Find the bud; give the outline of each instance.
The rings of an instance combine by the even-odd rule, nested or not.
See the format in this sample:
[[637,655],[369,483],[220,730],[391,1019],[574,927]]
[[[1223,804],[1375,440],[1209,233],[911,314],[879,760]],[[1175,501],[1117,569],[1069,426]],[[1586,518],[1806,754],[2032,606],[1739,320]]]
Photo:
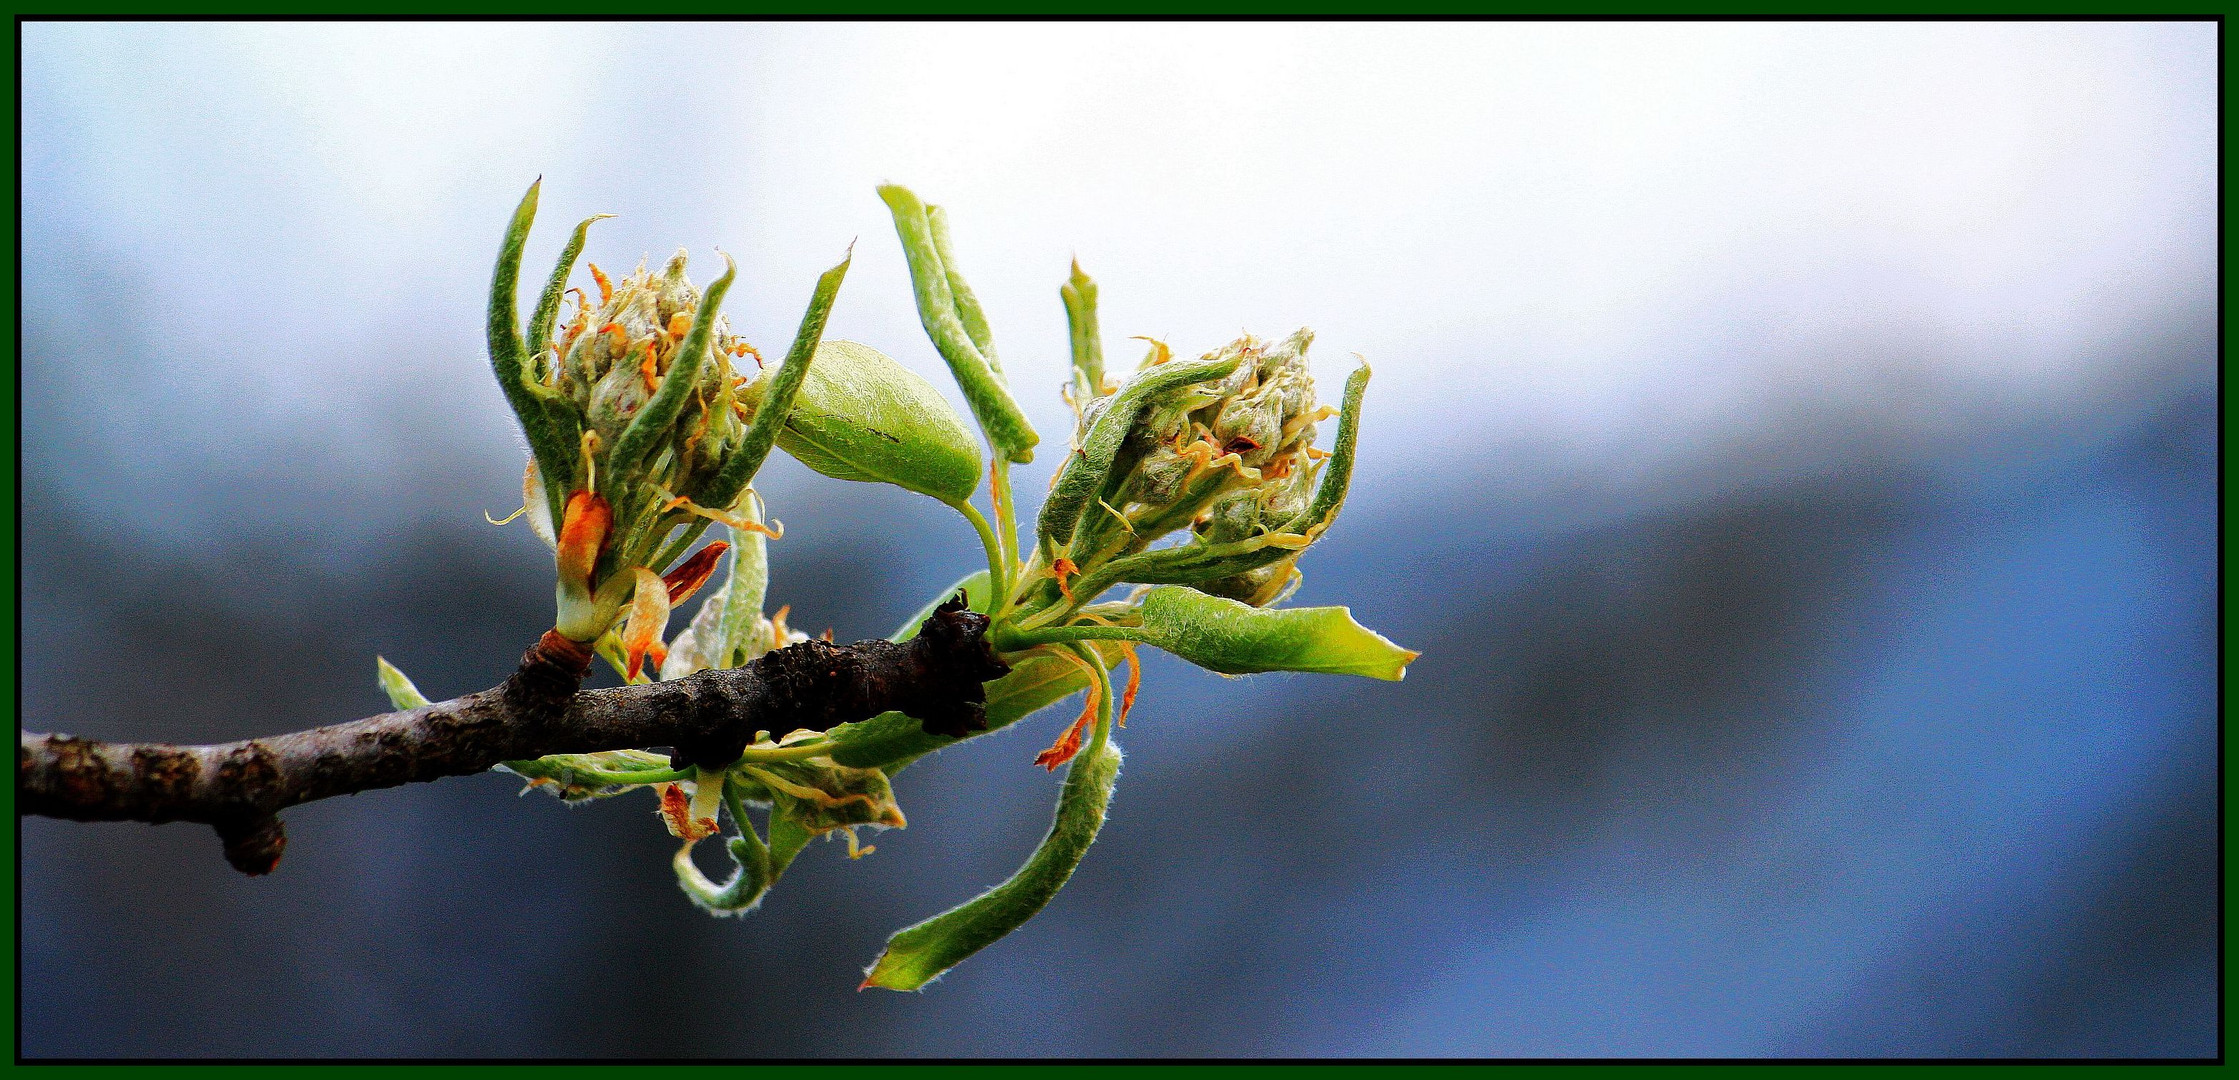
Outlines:
[[[642,265],[617,283],[591,264],[598,299],[567,285],[594,217],[579,224],[541,295],[524,340],[515,307],[520,258],[536,209],[538,187],[531,187],[509,225],[491,287],[489,337],[493,369],[531,444],[532,467],[524,481],[524,501],[542,501],[531,523],[557,523],[558,629],[573,641],[591,642],[612,629],[626,603],[637,597],[631,667],[659,655],[666,613],[640,575],[661,578],[714,520],[775,534],[733,513],[792,403],[847,265],[845,261],[821,278],[786,363],[785,387],[764,431],[753,430],[736,392],[735,358],[760,355],[732,331],[719,310],[737,270],[727,254],[725,271],[703,290],[692,285],[687,252],[679,250],[655,274]],[[704,581],[715,556],[706,554],[691,574]],[[571,520],[579,533],[572,543],[565,524]],[[576,309],[561,317],[570,296]]]
[[[1041,519],[1047,567],[1064,557],[1081,574],[1077,584],[1044,593],[1070,593],[1085,602],[1118,581],[1183,584],[1259,607],[1275,602],[1295,586],[1297,554],[1329,524],[1349,476],[1351,427],[1356,423],[1358,395],[1348,392],[1349,410],[1336,456],[1313,449],[1318,421],[1333,413],[1317,401],[1306,355],[1314,336],[1303,328],[1272,346],[1248,335],[1190,362],[1175,361],[1158,345],[1128,384],[1083,406],[1077,453],[1059,478]],[[1153,551],[1157,539],[1189,527],[1193,543]]]

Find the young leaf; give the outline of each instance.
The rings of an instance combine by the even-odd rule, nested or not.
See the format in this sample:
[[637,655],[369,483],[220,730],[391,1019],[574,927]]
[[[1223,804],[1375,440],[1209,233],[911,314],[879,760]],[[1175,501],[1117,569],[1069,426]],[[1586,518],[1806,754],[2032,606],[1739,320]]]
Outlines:
[[[839,479],[888,483],[954,503],[971,498],[983,469],[977,442],[932,384],[872,348],[850,341],[825,342],[817,351],[793,411],[776,433],[777,444],[812,469]],[[740,396],[752,407],[760,408],[766,379],[749,386]]]
[[1332,522],[1341,509],[1346,498],[1356,450],[1362,402],[1371,372],[1365,362],[1347,378],[1338,434],[1315,496],[1308,508],[1286,527],[1286,531],[1302,532],[1314,538]]
[[[909,266],[922,326],[947,363],[993,448],[1014,463],[1030,463],[1038,437],[989,359],[976,346],[961,314],[949,271],[943,262],[926,206],[908,189],[895,185],[882,185],[876,190],[890,208]],[[985,334],[984,317],[979,316],[977,304],[967,293],[966,301]]]
[[952,598],[959,592],[965,593],[967,610],[983,614],[988,614],[993,599],[989,584],[989,573],[983,569],[970,573],[940,593],[902,624],[887,640],[904,643],[917,636],[926,620],[930,618],[939,606]]
[[1076,758],[1068,774],[1049,834],[1018,872],[977,899],[893,935],[862,986],[914,991],[981,949],[1000,939],[1038,913],[1067,881],[1094,840],[1102,824],[1121,761],[1119,749],[1107,739]]
[[537,759],[508,761],[498,767],[530,780],[530,788],[543,788],[570,805],[617,795],[644,785],[672,782],[692,776],[690,772],[669,769],[667,757],[643,751],[626,750],[587,754],[552,755]]
[[377,681],[395,708],[401,710],[415,709],[431,703],[407,676],[384,658],[377,656]]
[[999,376],[1003,374],[1002,365],[992,342],[991,329],[974,293],[960,272],[953,250],[945,210],[940,206],[927,205],[925,209],[930,238],[947,280],[957,317],[975,347],[987,362],[991,370]]
[[550,344],[553,327],[575,262],[586,243],[588,228],[596,222],[614,216],[607,214],[598,214],[579,223],[561,254],[530,321],[526,355],[533,357],[544,352]]
[[696,906],[716,916],[744,915],[754,909],[767,892],[771,881],[768,853],[757,837],[751,842],[746,838],[754,832],[751,823],[742,826],[744,833],[727,841],[726,849],[737,869],[725,883],[718,884],[707,878],[691,859],[693,844],[682,845],[672,858],[672,865],[680,888]]
[[[734,667],[769,647],[766,643],[757,648],[754,639],[763,633],[762,614],[767,587],[766,539],[759,533],[734,529],[726,590],[721,596],[719,628],[709,640],[713,645],[713,666],[724,668]],[[718,602],[712,597],[706,604],[713,606]],[[744,516],[753,517],[752,510]]]
[[[1039,649],[1007,658],[1012,672],[985,685],[987,730],[966,737],[978,737],[995,732],[1083,690],[1090,681],[1079,663],[1068,661],[1051,650]],[[842,765],[880,768],[891,777],[919,757],[961,741],[957,738],[924,733],[921,722],[900,712],[889,712],[862,722],[834,727],[828,734],[839,744],[829,756]],[[1122,641],[1091,641],[1106,664],[1121,663],[1127,643]]]
[[1225,674],[1289,671],[1353,674],[1390,681],[1400,681],[1408,664],[1420,654],[1401,648],[1353,620],[1348,607],[1263,609],[1180,586],[1153,587],[1140,603],[1141,640],[1205,668]]

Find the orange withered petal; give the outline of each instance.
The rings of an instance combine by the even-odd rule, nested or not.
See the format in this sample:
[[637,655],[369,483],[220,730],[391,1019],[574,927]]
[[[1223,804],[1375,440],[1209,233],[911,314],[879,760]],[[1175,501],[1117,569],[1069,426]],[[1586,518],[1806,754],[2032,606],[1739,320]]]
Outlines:
[[1037,755],[1033,762],[1051,772],[1071,760],[1081,749],[1084,731],[1096,714],[1101,695],[1097,684],[1093,682],[1088,687],[1082,713],[1058,738],[1051,746]]
[[667,587],[669,603],[673,605],[681,603],[695,593],[711,576],[719,559],[730,548],[728,542],[716,541],[703,548],[662,578]]
[[556,556],[558,571],[564,581],[589,589],[594,568],[610,537],[612,518],[612,509],[603,497],[586,490],[578,490],[571,494],[566,505]]
[[1078,568],[1070,559],[1061,557],[1053,563],[1051,572],[1063,596],[1070,602],[1075,600],[1067,582],[1068,577],[1078,572]]
[[676,782],[655,785],[662,801],[658,811],[672,835],[689,842],[693,842],[715,834],[719,827],[713,818],[692,818],[690,810],[690,801]]
[[1140,687],[1141,675],[1141,668],[1134,648],[1128,648],[1125,655],[1129,671],[1128,682],[1122,695],[1116,718],[1117,726],[1124,727],[1128,713],[1135,701]]
[[601,307],[606,306],[612,299],[612,286],[608,277],[594,264],[587,264],[601,294]]
[[666,660],[666,649],[662,638],[670,614],[669,591],[665,582],[646,567],[634,567],[631,572],[636,582],[623,635],[623,643],[627,660],[626,675],[631,680],[637,679],[647,656],[652,655],[656,667]]

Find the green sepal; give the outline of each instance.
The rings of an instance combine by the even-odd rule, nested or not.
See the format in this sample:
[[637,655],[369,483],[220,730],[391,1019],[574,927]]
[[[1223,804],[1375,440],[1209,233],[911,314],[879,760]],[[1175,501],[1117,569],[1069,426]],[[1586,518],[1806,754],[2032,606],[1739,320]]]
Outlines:
[[[838,479],[889,483],[952,503],[969,499],[978,485],[982,461],[977,442],[932,384],[876,350],[852,341],[823,342],[790,413],[776,433],[776,443],[811,469]],[[766,380],[747,387],[741,395],[761,421],[765,405],[760,389]]]
[[430,704],[430,700],[419,690],[407,676],[383,657],[377,656],[377,681],[394,707],[399,710],[416,709]]
[[812,363],[817,356],[828,317],[852,261],[852,244],[845,259],[820,276],[793,342],[778,372],[754,385],[768,384],[758,398],[770,407],[757,411],[738,445],[732,449],[704,494],[708,504],[720,508],[732,505],[757,474],[780,435],[781,428],[794,409]]
[[1106,739],[1084,751],[1070,767],[1048,835],[1013,877],[964,905],[893,934],[862,986],[914,991],[1025,923],[1047,905],[1073,873],[1101,828],[1122,757],[1118,747]]
[[608,491],[610,500],[615,500],[644,459],[667,434],[695,390],[700,370],[707,360],[717,312],[736,275],[735,261],[725,254],[726,270],[703,291],[690,329],[671,357],[669,368],[655,393],[636,413],[608,450],[606,467],[600,473],[601,486]]
[[1233,373],[1244,358],[1233,355],[1190,362],[1170,362],[1137,374],[1115,394],[1091,426],[1078,451],[1069,456],[1039,514],[1037,530],[1046,549],[1070,544],[1082,514],[1105,486],[1122,447],[1143,407],[1155,398],[1193,383],[1223,378]]
[[948,270],[943,263],[925,205],[908,189],[895,185],[882,185],[876,190],[889,207],[908,262],[921,324],[949,367],[993,449],[1015,463],[1030,463],[1039,438],[987,357],[979,351],[961,317]]
[[1224,674],[1291,671],[1358,675],[1397,682],[1418,653],[1400,647],[1354,621],[1348,607],[1264,609],[1182,587],[1167,586],[1150,589],[1140,603],[1137,639],[1200,666]]

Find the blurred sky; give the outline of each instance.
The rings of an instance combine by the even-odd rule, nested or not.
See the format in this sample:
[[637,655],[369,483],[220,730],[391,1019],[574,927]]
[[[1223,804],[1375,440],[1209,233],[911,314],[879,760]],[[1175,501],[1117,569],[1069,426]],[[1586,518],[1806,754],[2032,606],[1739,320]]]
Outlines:
[[[1344,603],[1428,655],[1402,689],[1202,680],[1167,665],[1170,736],[1141,733],[1107,838],[1047,921],[1126,902],[1093,867],[1135,867],[1174,941],[1122,937],[1095,963],[1023,933],[908,1005],[867,1005],[859,1040],[715,1028],[675,1053],[2198,1053],[2214,1046],[2205,952],[2143,960],[2108,943],[2092,901],[2167,872],[2199,886],[2191,834],[2213,745],[2216,32],[2214,23],[26,24],[22,31],[26,727],[119,737],[234,737],[370,712],[370,652],[420,656],[466,691],[517,653],[548,594],[534,540],[477,522],[517,500],[521,444],[482,356],[480,315],[499,232],[524,187],[545,178],[530,266],[547,266],[574,221],[604,211],[586,255],[611,270],[689,247],[702,282],[718,247],[740,260],[731,322],[774,357],[819,273],[857,244],[827,335],[870,342],[945,387],[875,183],[896,180],[950,209],[959,254],[1045,447],[1063,447],[1064,319],[1055,291],[1073,256],[1100,282],[1107,352],[1126,365],[1149,334],[1185,353],[1310,325],[1325,386],[1362,357],[1376,368],[1348,519],[1307,562],[1306,603]],[[540,1042],[452,1032],[427,1004],[462,985],[438,950],[427,963],[242,991],[272,1010],[330,1009],[296,1043],[193,1018],[135,1037],[27,1004],[27,1053],[611,1053],[653,1020],[601,1013],[596,995],[478,1004],[525,1032],[579,1007],[587,1018]],[[1411,830],[1383,855],[1415,885],[1321,867],[1269,823],[1258,878],[1216,850],[1161,860],[1129,823],[1189,822],[1203,784],[1303,781],[1281,726],[1311,716],[1332,743],[1380,715],[1428,728],[1414,758],[1327,775],[1295,800],[1430,799],[1439,783],[1476,793],[1452,829],[1519,855],[1480,866]],[[879,633],[977,557],[968,533],[918,504],[774,463],[762,486],[794,529],[774,553],[774,592],[852,637]],[[184,875],[215,859],[205,836],[28,823],[25,998],[125,1009],[150,972],[62,964],[68,942],[133,931],[92,892],[151,843]],[[1225,963],[1195,1028],[1153,987],[1120,1004],[1097,998],[1127,971],[1192,971],[1174,952],[1306,881],[1327,890],[1290,933],[1351,941],[1313,971]],[[1047,800],[1014,766],[948,764],[874,861],[941,851],[933,822],[1002,783],[1016,809],[949,878],[895,886],[908,922],[1007,872]],[[181,880],[182,933],[261,920],[316,938],[305,898],[285,918],[256,906],[267,882]],[[396,808],[482,806],[502,785],[460,781],[349,813],[407,850],[449,819]],[[742,950],[783,901],[823,905],[868,886],[853,868],[797,872],[754,920],[673,924]],[[43,589],[38,545],[113,559],[122,584],[75,602]],[[1670,769],[1716,766],[1728,786],[1665,793],[1654,812],[1583,791],[1656,790]],[[604,909],[561,882],[532,916],[589,935]],[[1074,1018],[1037,1043],[987,1019],[1037,999]],[[190,669],[198,687],[75,682],[85,668]],[[336,665],[332,689],[264,641],[292,626]],[[419,863],[424,888],[485,896],[465,855]],[[583,844],[593,816],[523,805],[548,844]],[[2106,954],[2125,1006],[2089,999],[2072,958]],[[2075,919],[1952,951],[2064,896]],[[646,904],[680,909],[657,853],[636,866]],[[1765,724],[1698,742],[1704,719],[1748,716]],[[422,1035],[352,1027],[351,1015],[391,1016]],[[206,665],[188,643],[223,638],[237,654]],[[1535,797],[1577,832],[1527,819]],[[260,688],[295,678],[289,713]]]

